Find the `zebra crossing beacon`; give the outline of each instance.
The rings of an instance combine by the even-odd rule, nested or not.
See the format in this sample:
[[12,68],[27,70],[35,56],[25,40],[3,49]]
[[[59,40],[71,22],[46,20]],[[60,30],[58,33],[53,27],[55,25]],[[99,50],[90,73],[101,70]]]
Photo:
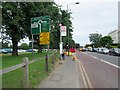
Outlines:
[[47,56],[49,56],[49,50],[50,36],[50,29],[51,31],[50,24],[50,17],[48,16],[42,16],[38,17],[35,17],[31,18],[31,27],[32,41],[32,55],[34,60],[34,52],[33,54],[34,45],[33,44],[34,40],[33,36],[35,35],[39,35],[39,44],[42,45],[47,45],[48,47],[48,52]]

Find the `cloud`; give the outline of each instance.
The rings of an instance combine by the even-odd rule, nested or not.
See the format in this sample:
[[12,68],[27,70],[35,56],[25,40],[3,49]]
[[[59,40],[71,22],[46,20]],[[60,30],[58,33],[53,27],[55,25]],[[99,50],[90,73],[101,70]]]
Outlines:
[[109,32],[114,30],[117,29],[118,25],[118,1],[120,0],[68,0],[70,1],[62,0],[54,0],[58,2],[59,2],[63,5],[63,9],[66,9],[67,7],[66,3],[67,4],[74,3],[78,1],[81,3],[78,5],[69,5],[69,12],[70,12],[74,13],[72,15],[73,21],[72,19],[73,25],[73,29],[74,27],[73,33],[73,37],[75,41],[80,43],[84,45],[89,42],[89,34],[93,32],[97,31],[103,35],[107,35]]

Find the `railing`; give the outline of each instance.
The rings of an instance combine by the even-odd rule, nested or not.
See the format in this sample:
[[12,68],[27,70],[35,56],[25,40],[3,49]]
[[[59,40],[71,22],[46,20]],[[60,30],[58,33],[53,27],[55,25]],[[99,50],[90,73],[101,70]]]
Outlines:
[[[29,64],[36,62],[34,61],[43,60],[43,58],[46,62],[46,70],[48,73],[48,61],[47,54],[45,57],[39,58],[38,58],[34,60],[29,61],[27,57],[24,57],[23,59],[23,63],[19,64],[16,65],[2,70],[0,70],[0,75],[8,73],[19,68],[23,68],[23,88],[28,88],[29,86],[29,77],[28,72],[29,74],[28,67],[29,69]],[[51,55],[49,56],[52,57],[52,64],[55,64],[56,56],[57,51],[55,52]]]

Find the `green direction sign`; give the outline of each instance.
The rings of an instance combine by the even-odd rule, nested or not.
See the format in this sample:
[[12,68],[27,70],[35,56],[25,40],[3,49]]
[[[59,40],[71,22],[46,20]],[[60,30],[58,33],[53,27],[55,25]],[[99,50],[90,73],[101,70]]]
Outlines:
[[50,17],[48,16],[43,16],[39,17],[31,18],[31,33],[34,34],[40,34],[42,32],[49,32],[50,30]]

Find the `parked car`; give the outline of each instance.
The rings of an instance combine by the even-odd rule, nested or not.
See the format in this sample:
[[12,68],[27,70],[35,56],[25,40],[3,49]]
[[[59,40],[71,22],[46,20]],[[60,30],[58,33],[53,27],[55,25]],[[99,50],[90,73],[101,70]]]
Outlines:
[[34,48],[33,50],[31,49],[27,49],[26,52],[33,52],[31,51],[35,52]]
[[93,47],[92,52],[97,52],[98,50],[98,48],[94,48]]
[[98,48],[98,52],[97,50],[98,53],[102,53],[102,49],[104,48]]
[[0,53],[7,54],[8,52],[6,50],[2,49],[0,49]]
[[109,55],[113,55],[120,56],[120,48],[113,48],[109,50]]
[[8,52],[6,53],[12,53],[14,51],[10,48],[2,48],[6,51]]
[[101,53],[106,54],[108,54],[109,53],[109,49],[105,48],[102,48],[102,49]]
[[22,52],[26,52],[26,50],[20,49],[18,49],[18,52],[21,53]]
[[98,52],[104,54],[108,54],[109,53],[109,49],[105,48],[100,48],[99,47]]

